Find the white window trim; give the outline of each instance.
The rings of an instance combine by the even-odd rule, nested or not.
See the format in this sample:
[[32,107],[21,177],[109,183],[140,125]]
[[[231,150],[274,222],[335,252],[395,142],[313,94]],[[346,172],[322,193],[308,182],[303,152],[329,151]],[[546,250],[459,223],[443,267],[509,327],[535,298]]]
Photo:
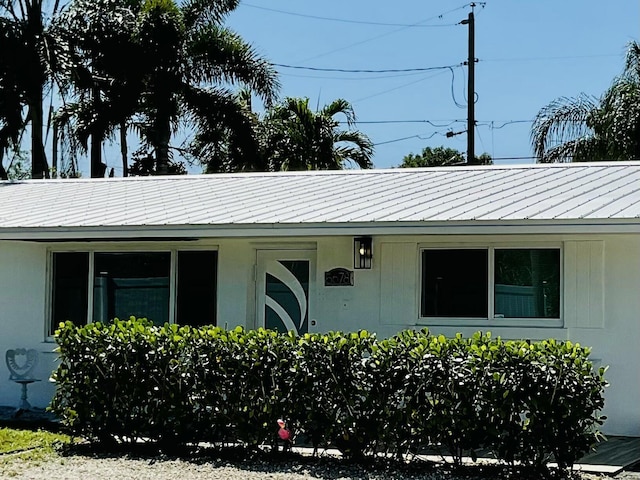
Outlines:
[[[525,242],[521,243],[511,242],[507,243],[497,242],[496,243],[450,244],[418,244],[417,267],[417,291],[416,308],[417,326],[424,326],[471,327],[475,328],[498,327],[531,327],[560,328],[564,327],[563,315],[564,307],[564,251],[562,243],[554,242]],[[560,290],[560,304],[559,308],[560,318],[504,318],[495,316],[495,280],[494,276],[495,266],[495,249],[550,249],[559,250]],[[488,306],[488,318],[468,317],[421,317],[421,309],[423,269],[422,252],[428,250],[445,250],[462,250],[466,249],[479,250],[488,250],[488,280],[487,284]]]
[[45,307],[46,309],[44,331],[45,342],[54,342],[54,337],[48,332],[53,320],[53,283],[54,279],[53,264],[53,256],[57,253],[89,253],[88,282],[87,324],[93,323],[93,312],[94,270],[94,254],[99,253],[135,253],[166,252],[170,253],[170,269],[169,310],[169,324],[175,323],[177,312],[177,291],[178,287],[177,270],[177,262],[178,252],[191,251],[219,251],[218,245],[192,244],[178,246],[159,243],[151,245],[137,242],[132,244],[120,243],[116,245],[112,243],[79,247],[75,245],[63,245],[49,248],[47,252],[47,283]]

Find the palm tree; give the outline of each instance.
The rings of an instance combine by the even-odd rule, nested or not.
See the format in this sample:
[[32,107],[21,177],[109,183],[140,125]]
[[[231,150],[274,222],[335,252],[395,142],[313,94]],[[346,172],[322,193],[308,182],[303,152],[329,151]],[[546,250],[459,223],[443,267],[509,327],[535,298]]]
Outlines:
[[16,62],[15,53],[18,48],[16,44],[17,38],[12,29],[5,23],[4,19],[0,18],[0,44],[4,46],[0,50],[0,170],[0,179],[7,180],[8,174],[3,164],[4,155],[12,150],[18,151],[24,127],[22,115],[23,105],[19,82],[19,72],[15,69]]
[[601,97],[597,98],[582,94],[575,98],[559,98],[540,110],[533,123],[531,136],[533,148],[538,162],[594,161],[611,160],[640,160],[640,44],[632,41],[628,47],[624,71]]
[[[200,102],[199,107],[198,118],[202,119],[193,140],[190,144],[188,153],[203,166],[206,173],[249,171],[265,171],[269,170],[260,142],[265,138],[261,133],[261,126],[260,117],[251,110],[251,90],[244,88],[233,96],[220,98],[218,103],[208,102]],[[220,108],[219,102],[226,103],[225,108]]]
[[59,109],[55,120],[59,127],[67,130],[72,151],[85,153],[89,150],[88,143],[91,138],[90,159],[92,177],[104,177],[106,165],[102,163],[102,143],[119,129],[124,177],[128,170],[128,157],[126,136],[130,120],[136,111],[141,90],[142,71],[139,67],[140,52],[134,39],[137,17],[128,0],[75,0],[60,18],[59,35],[65,39],[70,48],[73,61],[65,79],[66,94],[72,98]]
[[194,128],[201,136],[210,127],[222,124],[239,124],[244,112],[240,103],[234,101],[234,94],[226,85],[239,85],[248,87],[268,105],[272,104],[279,86],[275,70],[234,32],[222,25],[224,18],[238,6],[238,0],[188,0],[178,3],[172,0],[143,0],[139,15],[136,36],[142,52],[141,65],[145,74],[140,106],[140,132],[146,144],[154,150],[159,174],[167,174],[170,157],[170,140],[181,119]]
[[103,176],[100,148],[103,141],[119,129],[124,175],[128,171],[126,135],[129,127],[139,134],[143,142],[142,150],[153,153],[156,164],[150,171],[160,174],[172,173],[170,140],[179,127],[195,130],[195,145],[180,150],[185,153],[203,154],[209,151],[213,133],[228,130],[231,138],[238,138],[233,148],[242,150],[245,158],[251,156],[252,123],[247,121],[244,110],[228,86],[234,84],[247,85],[268,104],[272,102],[279,87],[274,69],[236,34],[221,24],[227,14],[237,7],[238,0],[187,0],[180,2],[168,0],[75,0],[65,15],[65,32],[73,49],[75,59],[68,83],[74,93],[74,101],[63,106],[57,117],[59,124],[70,129],[80,150],[86,152],[91,137],[92,176]]
[[[52,33],[51,26],[60,10],[60,1],[54,1],[49,3],[42,0],[0,0],[0,38],[3,42],[1,55],[0,84],[4,96],[6,87],[10,97],[0,109],[1,122],[4,133],[0,134],[1,148],[6,148],[8,140],[15,141],[17,132],[23,132],[27,124],[31,124],[31,140],[32,174],[33,178],[49,177],[49,169],[44,148],[43,128],[44,124],[43,98],[52,85],[52,80],[55,74],[60,68],[60,64],[65,62],[65,48]],[[17,101],[21,107],[20,117],[16,115]],[[47,13],[45,4],[51,4],[51,11]]]
[[345,168],[346,164],[352,164],[360,168],[372,168],[373,143],[366,135],[356,130],[342,130],[336,116],[343,115],[349,128],[355,127],[356,118],[351,104],[343,99],[337,99],[316,112],[309,109],[309,98],[286,98],[282,103],[275,106],[268,112],[261,127],[265,152],[264,153],[270,164],[271,170],[333,170]]

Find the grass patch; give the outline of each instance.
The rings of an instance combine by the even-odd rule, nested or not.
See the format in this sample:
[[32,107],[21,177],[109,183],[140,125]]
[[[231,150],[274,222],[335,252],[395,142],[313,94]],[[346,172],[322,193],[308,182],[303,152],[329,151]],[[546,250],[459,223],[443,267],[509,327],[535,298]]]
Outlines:
[[43,461],[58,455],[60,450],[63,446],[71,444],[72,439],[67,435],[40,430],[23,430],[8,428],[0,428],[0,474],[1,478],[16,476],[27,467],[39,465]]
[[70,443],[71,438],[66,435],[40,430],[35,431],[25,430],[19,430],[8,428],[0,428],[0,454],[5,454],[34,449],[54,450],[56,446],[58,446]]

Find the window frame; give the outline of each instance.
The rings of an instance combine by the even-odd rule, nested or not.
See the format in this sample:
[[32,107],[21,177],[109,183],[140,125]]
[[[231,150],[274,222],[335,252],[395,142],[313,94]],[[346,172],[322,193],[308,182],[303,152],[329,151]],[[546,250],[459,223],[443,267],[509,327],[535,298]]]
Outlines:
[[53,314],[54,262],[53,258],[56,253],[89,253],[88,278],[87,324],[93,323],[95,257],[95,253],[146,253],[165,252],[170,254],[169,285],[169,323],[174,325],[177,315],[178,271],[177,267],[178,257],[178,252],[191,251],[216,251],[216,293],[216,319],[218,306],[217,304],[219,283],[219,245],[200,244],[196,245],[177,245],[136,243],[127,245],[99,244],[88,246],[71,245],[50,247],[47,252],[47,273],[45,311],[45,322],[44,329],[45,341],[53,341],[53,336],[50,332],[53,320]]
[[[508,243],[479,243],[461,244],[457,243],[445,244],[441,243],[435,244],[418,244],[417,267],[417,291],[416,308],[417,325],[432,326],[473,327],[477,328],[492,327],[531,327],[564,328],[563,314],[564,308],[564,253],[562,243],[554,242],[526,242],[520,243],[510,242]],[[495,316],[495,251],[509,249],[517,250],[536,249],[559,250],[559,318],[552,318],[535,317],[529,318],[507,318]],[[487,271],[488,277],[487,282],[488,318],[476,317],[433,317],[422,316],[423,274],[423,252],[429,250],[487,250],[488,266]]]

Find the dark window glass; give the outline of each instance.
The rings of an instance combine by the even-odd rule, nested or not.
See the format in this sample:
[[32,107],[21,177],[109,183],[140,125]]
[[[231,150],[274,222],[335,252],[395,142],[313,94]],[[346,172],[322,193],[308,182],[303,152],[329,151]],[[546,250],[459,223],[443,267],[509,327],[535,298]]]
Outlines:
[[422,254],[422,283],[421,316],[426,317],[471,317],[488,318],[488,249],[442,249],[440,250],[424,250]]
[[180,251],[178,255],[177,302],[177,312],[176,323],[195,326],[216,325],[217,259],[217,251]]
[[107,322],[114,318],[127,319],[131,316],[148,318],[157,325],[161,325],[169,321],[169,296],[170,252],[146,252],[142,253],[94,253],[94,296],[93,321]]
[[266,284],[265,295],[268,303],[265,307],[265,327],[269,329],[284,332],[292,330],[301,335],[308,331],[308,310],[310,266],[309,260],[279,260],[278,263],[286,270],[278,272],[278,270],[266,274]]
[[560,302],[560,249],[495,249],[495,316],[507,318],[559,318]]
[[61,322],[70,320],[77,325],[87,324],[88,294],[88,276],[89,254],[85,252],[59,252],[53,254],[53,269],[52,316],[49,334],[53,334]]

